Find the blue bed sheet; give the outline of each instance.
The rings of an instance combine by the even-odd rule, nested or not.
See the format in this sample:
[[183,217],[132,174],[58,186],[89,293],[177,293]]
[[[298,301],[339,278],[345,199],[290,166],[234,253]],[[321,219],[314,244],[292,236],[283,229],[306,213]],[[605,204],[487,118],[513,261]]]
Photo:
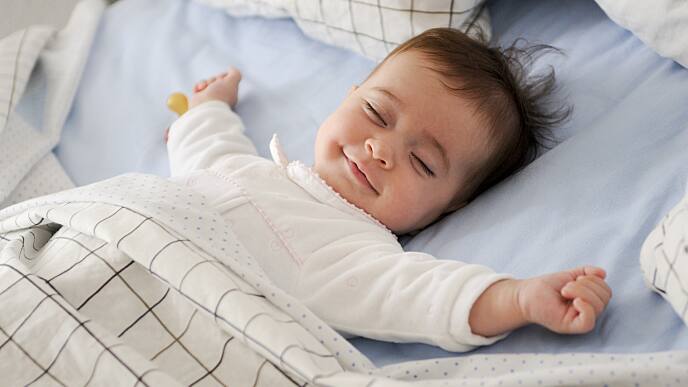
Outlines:
[[[667,303],[644,287],[638,263],[640,245],[653,226],[682,196],[688,166],[688,70],[658,56],[628,32],[612,23],[592,1],[501,0],[490,3],[495,39],[506,44],[518,37],[563,48],[565,55],[549,57],[538,63],[537,71],[554,65],[563,88],[561,95],[575,106],[572,120],[556,132],[562,142],[517,175],[407,242],[406,248],[430,252],[441,258],[478,262],[522,278],[589,263],[605,267],[615,295],[608,309],[601,317],[594,332],[583,336],[560,336],[534,326],[521,329],[495,345],[476,350],[480,353],[519,352],[641,352],[688,348],[688,330]],[[267,156],[271,133],[278,132],[289,156],[312,163],[312,145],[318,125],[334,109],[350,87],[364,79],[375,63],[355,54],[305,38],[293,22],[286,19],[236,18],[186,0],[121,0],[106,12],[58,148],[54,151],[76,184],[85,184],[130,171],[153,173],[165,176],[169,173],[162,133],[175,116],[164,107],[169,92],[188,91],[196,81],[233,64],[244,72],[237,109],[260,153]],[[393,344],[358,338],[351,341],[377,364],[456,355],[422,344]]]

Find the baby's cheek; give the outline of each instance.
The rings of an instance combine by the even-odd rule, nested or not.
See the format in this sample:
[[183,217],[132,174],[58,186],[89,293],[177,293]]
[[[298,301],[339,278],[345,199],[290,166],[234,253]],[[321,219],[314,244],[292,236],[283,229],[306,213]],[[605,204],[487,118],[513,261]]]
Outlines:
[[410,231],[415,230],[423,211],[417,202],[407,200],[400,195],[390,197],[387,203],[383,207],[379,209],[379,214],[378,219],[391,230],[398,233],[404,233]]

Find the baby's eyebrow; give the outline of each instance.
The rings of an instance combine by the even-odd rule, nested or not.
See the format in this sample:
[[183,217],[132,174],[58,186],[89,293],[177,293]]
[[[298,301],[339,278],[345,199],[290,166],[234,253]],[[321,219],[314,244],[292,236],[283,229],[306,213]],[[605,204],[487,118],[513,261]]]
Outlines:
[[373,87],[372,90],[378,92],[382,94],[389,99],[393,103],[397,105],[402,105],[402,103],[400,99],[387,89],[380,87]]

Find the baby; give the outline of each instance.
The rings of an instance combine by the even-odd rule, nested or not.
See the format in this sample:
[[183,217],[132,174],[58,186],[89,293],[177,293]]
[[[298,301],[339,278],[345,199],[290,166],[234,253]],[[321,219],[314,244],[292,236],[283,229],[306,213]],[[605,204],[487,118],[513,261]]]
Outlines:
[[528,279],[515,279],[480,265],[438,259],[425,253],[404,251],[395,236],[422,229],[445,214],[465,206],[476,196],[533,159],[541,133],[564,118],[562,111],[547,112],[539,105],[553,87],[553,75],[526,82],[523,68],[514,58],[515,47],[503,52],[471,39],[454,29],[432,29],[400,45],[358,86],[352,87],[344,101],[319,127],[315,144],[315,164],[311,167],[287,159],[275,136],[270,145],[273,161],[258,156],[255,147],[243,133],[242,121],[231,109],[236,105],[240,73],[236,68],[196,84],[189,110],[170,127],[168,145],[172,180],[202,192],[226,220],[274,283],[296,297],[339,332],[389,341],[430,343],[451,351],[463,351],[499,340],[510,331],[533,322],[558,333],[584,333],[590,331],[612,297],[602,269],[588,266]]

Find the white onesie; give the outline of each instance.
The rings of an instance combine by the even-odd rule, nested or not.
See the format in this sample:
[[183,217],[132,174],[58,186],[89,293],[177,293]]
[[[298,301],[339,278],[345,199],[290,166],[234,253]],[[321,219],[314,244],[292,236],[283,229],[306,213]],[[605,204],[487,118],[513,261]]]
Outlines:
[[379,222],[341,197],[312,170],[299,161],[288,162],[275,138],[270,145],[274,161],[259,156],[250,139],[244,135],[242,121],[225,103],[214,101],[202,104],[188,111],[171,126],[168,140],[171,180],[201,192],[232,226],[234,231],[274,283],[301,301],[323,320],[342,333],[395,342],[423,342],[451,351],[467,351],[479,345],[490,344],[506,336],[485,337],[473,334],[468,323],[469,312],[477,297],[492,283],[511,276],[496,273],[484,266],[440,259],[418,252],[404,252],[395,235]]

